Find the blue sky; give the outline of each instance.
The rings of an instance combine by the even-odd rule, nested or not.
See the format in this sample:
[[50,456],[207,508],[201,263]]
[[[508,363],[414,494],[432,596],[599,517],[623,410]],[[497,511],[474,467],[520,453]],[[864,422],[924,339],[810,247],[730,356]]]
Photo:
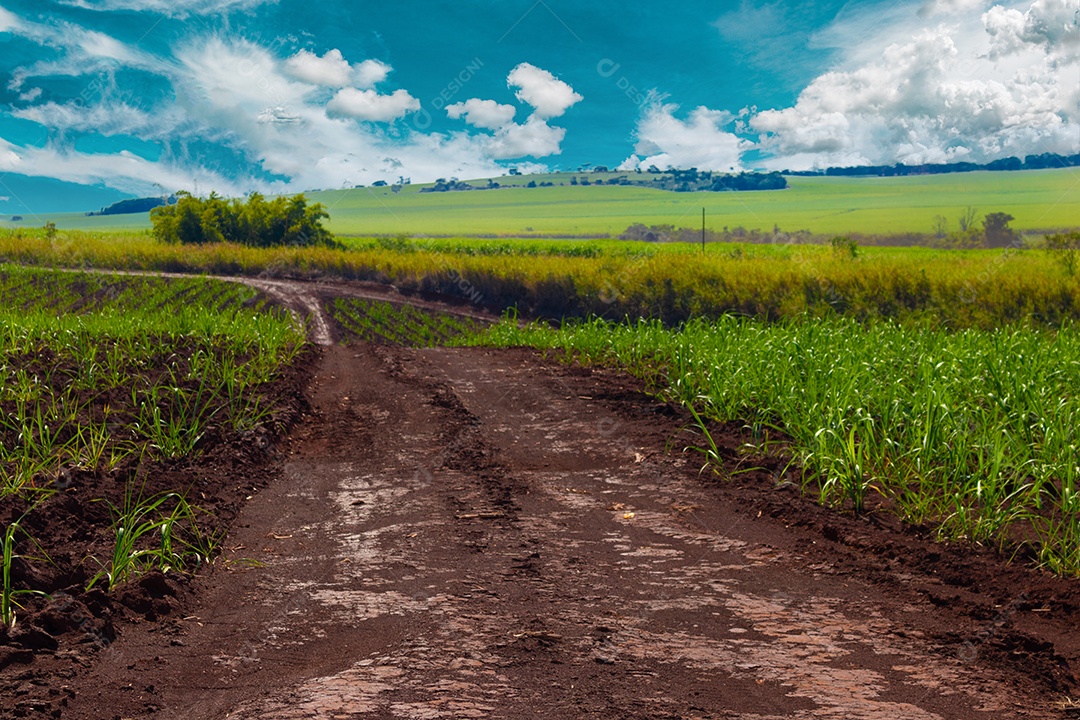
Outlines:
[[415,182],[496,175],[509,169],[676,166],[722,170],[806,168],[901,162],[979,161],[1038,152],[1080,153],[1080,0],[890,0],[738,2],[522,0],[386,3],[296,0],[0,0],[0,214],[94,209],[122,197],[187,189],[231,195],[342,187],[407,177]]

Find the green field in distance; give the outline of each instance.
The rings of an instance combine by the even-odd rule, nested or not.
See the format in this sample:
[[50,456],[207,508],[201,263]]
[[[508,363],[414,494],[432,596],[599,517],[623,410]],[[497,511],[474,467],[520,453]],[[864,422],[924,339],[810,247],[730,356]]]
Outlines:
[[[573,173],[497,178],[502,188],[495,190],[435,193],[419,192],[430,185],[408,185],[395,192],[389,186],[308,192],[310,200],[323,203],[331,212],[330,229],[338,235],[490,236],[559,236],[617,235],[634,223],[700,227],[702,207],[706,210],[708,227],[717,230],[740,227],[770,231],[776,226],[785,231],[807,230],[820,234],[932,232],[935,215],[946,216],[952,231],[962,210],[971,205],[981,214],[1004,211],[1016,217],[1012,226],[1020,231],[1080,227],[1080,168],[1008,172],[980,172],[889,178],[791,177],[786,191],[678,193],[648,188],[600,185],[570,186],[571,177],[608,180],[621,174]],[[0,227],[39,227],[51,220],[61,229],[112,230],[137,230],[149,227],[148,215],[87,217],[81,214],[25,215],[19,224],[4,216]],[[554,183],[552,187],[524,188],[529,181]]]

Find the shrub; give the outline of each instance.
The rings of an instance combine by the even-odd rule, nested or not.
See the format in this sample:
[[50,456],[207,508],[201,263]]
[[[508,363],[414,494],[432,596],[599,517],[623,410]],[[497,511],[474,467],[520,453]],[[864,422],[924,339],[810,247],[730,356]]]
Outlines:
[[255,247],[290,246],[335,246],[332,235],[321,223],[329,216],[322,204],[316,203],[309,206],[304,195],[300,194],[290,198],[277,197],[268,202],[258,193],[250,194],[246,203],[235,199],[229,202],[213,193],[206,199],[197,198],[186,192],[178,192],[176,204],[155,208],[150,212],[154,236],[162,242],[176,244],[203,244],[221,242],[231,242]]
[[857,259],[859,251],[858,242],[846,236],[835,236],[830,241],[834,254],[840,256],[845,256],[851,259]]
[[1009,227],[1009,223],[1015,219],[1012,215],[1000,212],[986,214],[983,222],[986,247],[1001,248],[1009,247],[1019,240],[1018,233]]
[[1045,247],[1070,277],[1076,274],[1078,262],[1078,254],[1080,254],[1080,231],[1070,233],[1060,233],[1046,237]]

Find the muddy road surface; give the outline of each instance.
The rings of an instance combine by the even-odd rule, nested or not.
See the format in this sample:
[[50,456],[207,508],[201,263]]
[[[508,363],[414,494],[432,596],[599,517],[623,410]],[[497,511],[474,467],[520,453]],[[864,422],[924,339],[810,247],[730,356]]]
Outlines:
[[[311,412],[292,434],[267,486],[252,494],[232,527],[223,556],[198,581],[182,610],[160,621],[128,622],[86,668],[64,679],[62,698],[42,717],[215,719],[664,718],[912,720],[1069,717],[1080,645],[1075,632],[1079,598],[1073,584],[1005,563],[989,552],[939,546],[884,519],[859,519],[816,507],[766,465],[725,481],[701,468],[701,456],[683,449],[698,442],[679,411],[647,397],[635,382],[611,371],[567,367],[528,350],[432,349],[337,343],[328,319],[310,324],[322,349],[306,390]],[[322,319],[319,293],[287,284],[262,289],[283,294],[297,310]],[[745,437],[732,428],[717,437],[735,464]]]

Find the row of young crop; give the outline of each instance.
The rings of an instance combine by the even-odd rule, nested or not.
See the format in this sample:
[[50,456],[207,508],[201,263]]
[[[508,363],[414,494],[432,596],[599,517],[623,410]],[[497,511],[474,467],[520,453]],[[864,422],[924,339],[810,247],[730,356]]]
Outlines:
[[[940,538],[995,545],[1007,552],[1027,552],[1042,566],[1061,574],[1080,574],[1080,395],[1080,331],[1070,325],[1055,332],[1021,328],[951,332],[879,322],[861,324],[844,319],[794,321],[774,324],[725,316],[717,321],[696,320],[672,330],[655,321],[615,325],[600,321],[569,324],[560,329],[505,321],[474,342],[498,345],[526,345],[562,351],[566,359],[617,365],[644,379],[656,394],[689,407],[706,430],[709,420],[742,422],[756,439],[752,454],[772,451],[782,444],[807,491],[817,493],[822,502],[863,512],[870,503],[890,509],[907,522],[935,528]],[[706,432],[705,452],[718,464],[722,457]]]
[[695,317],[735,314],[771,320],[808,314],[935,324],[952,329],[985,328],[1018,322],[1051,327],[1080,317],[1080,278],[1065,252],[1018,248],[978,251],[937,251],[907,248],[870,248],[853,251],[851,246],[802,245],[778,235],[776,245],[711,244],[704,250],[690,246],[626,242],[567,243],[530,241],[518,247],[505,241],[423,240],[354,241],[352,249],[312,248],[251,248],[226,244],[180,247],[156,243],[152,239],[69,233],[59,239],[9,232],[0,234],[0,260],[37,265],[354,279],[393,284],[402,289],[457,296],[494,309],[516,308],[523,314],[554,318],[651,317],[673,324]]
[[0,310],[0,479],[0,495],[50,488],[49,478],[67,466],[93,470],[111,466],[126,454],[148,452],[168,459],[188,455],[213,423],[224,424],[234,429],[247,429],[265,419],[269,402],[257,392],[302,348],[302,332],[286,315],[258,312],[244,305],[258,304],[255,290],[198,279],[165,282],[134,278],[115,281],[103,276],[41,272],[10,268],[0,272],[0,293],[6,299]]
[[[5,515],[25,509],[1,531],[3,580],[0,584],[0,622],[13,622],[16,593],[33,591],[15,586],[10,571],[13,559],[33,543],[23,530],[25,518],[80,477],[107,475],[121,466],[137,468],[147,461],[187,458],[197,453],[204,437],[248,431],[273,422],[278,400],[271,392],[272,384],[305,347],[304,330],[286,313],[269,310],[256,290],[206,279],[169,280],[34,270],[0,266],[0,500]],[[211,540],[200,535],[194,506],[177,491],[146,498],[130,486],[122,499],[109,500],[116,546],[89,584],[115,586],[140,566],[177,568],[206,558]]]
[[332,317],[339,323],[348,340],[395,344],[411,347],[433,347],[475,332],[479,327],[478,322],[465,318],[425,311],[409,305],[397,305],[385,302],[339,297],[330,302],[329,310]]

